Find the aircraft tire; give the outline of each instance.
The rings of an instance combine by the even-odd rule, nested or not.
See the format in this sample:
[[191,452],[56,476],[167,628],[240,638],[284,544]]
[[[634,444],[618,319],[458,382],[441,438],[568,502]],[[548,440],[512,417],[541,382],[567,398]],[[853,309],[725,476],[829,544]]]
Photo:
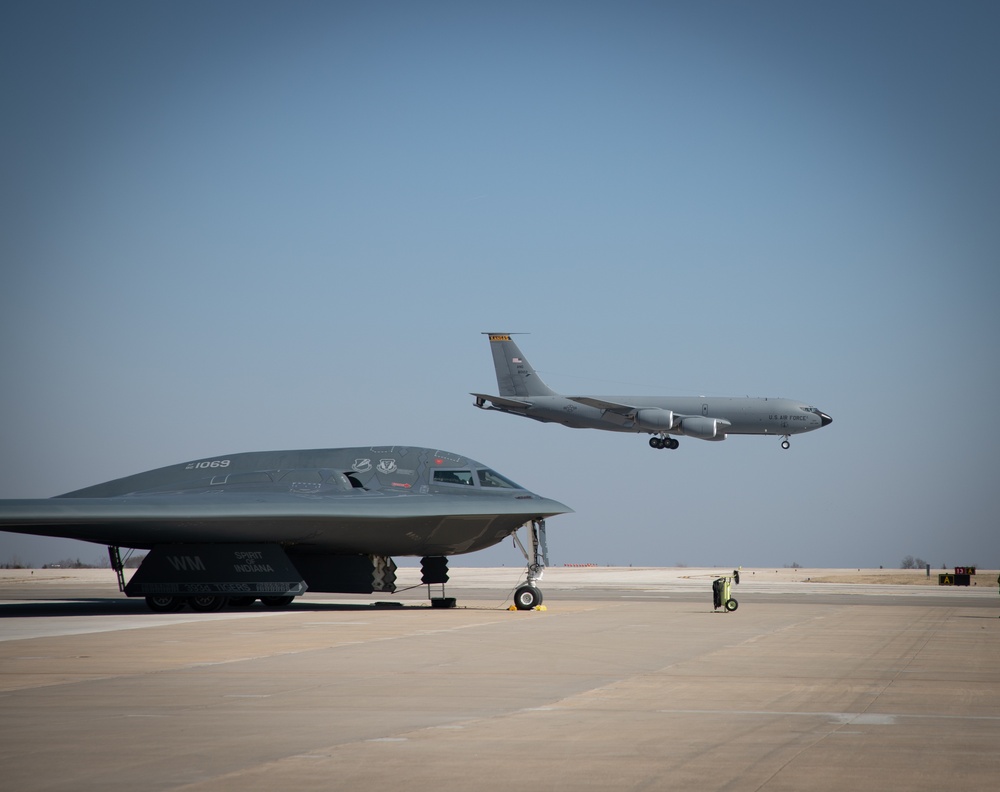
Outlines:
[[294,601],[294,596],[270,596],[266,597],[261,597],[261,602],[268,607],[284,607],[289,605]]
[[736,611],[738,607],[738,602],[734,599],[730,599],[726,601],[725,606],[726,610],[730,612]]
[[781,448],[785,450],[787,450],[791,447],[789,441],[785,440],[781,442]]
[[669,438],[665,443],[665,447],[675,451],[679,446],[679,441],[674,438]]
[[166,595],[151,595],[145,597],[147,607],[152,611],[158,613],[174,613],[179,611],[185,606],[185,601],[183,598]]
[[543,599],[541,591],[535,587],[530,585],[525,585],[518,588],[514,596],[514,601],[515,607],[519,610],[530,610],[541,604]]
[[662,449],[664,446],[664,442],[659,437],[655,437],[650,438],[649,443],[650,447],[656,449]]
[[228,598],[224,596],[214,595],[202,595],[192,597],[188,599],[188,605],[193,611],[200,612],[214,612],[222,610],[228,602]]

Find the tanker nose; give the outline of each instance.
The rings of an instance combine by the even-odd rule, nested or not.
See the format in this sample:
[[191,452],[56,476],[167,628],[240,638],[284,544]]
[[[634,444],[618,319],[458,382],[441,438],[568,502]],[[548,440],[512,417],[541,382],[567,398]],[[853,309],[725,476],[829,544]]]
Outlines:
[[821,427],[824,427],[832,423],[833,418],[819,410],[818,414],[821,420]]

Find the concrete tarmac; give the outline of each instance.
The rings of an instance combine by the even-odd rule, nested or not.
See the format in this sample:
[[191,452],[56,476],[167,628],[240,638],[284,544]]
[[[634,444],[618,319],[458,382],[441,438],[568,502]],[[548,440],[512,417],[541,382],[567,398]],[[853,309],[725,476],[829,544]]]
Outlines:
[[119,594],[111,572],[0,575],[0,786],[12,790],[214,790],[476,790],[924,790],[993,788],[1000,777],[1000,603],[995,585],[953,590],[915,585],[877,586],[802,582],[776,570],[743,570],[736,612],[712,611],[711,578],[726,570],[597,570],[548,569],[542,585],[547,611],[510,612],[502,600],[521,579],[519,569],[455,569],[446,594],[459,598],[456,610],[430,609],[422,587],[395,597],[403,607],[375,607],[373,597],[308,594],[285,611],[255,607],[212,614],[156,614]]

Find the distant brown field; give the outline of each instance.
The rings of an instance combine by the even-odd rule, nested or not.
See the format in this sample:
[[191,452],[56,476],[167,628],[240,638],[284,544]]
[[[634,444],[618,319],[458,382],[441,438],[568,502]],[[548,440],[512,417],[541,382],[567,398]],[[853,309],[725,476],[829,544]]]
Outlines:
[[[923,585],[938,586],[938,575],[943,572],[950,573],[954,570],[936,570],[932,568],[929,577],[925,570],[861,570],[853,572],[838,570],[830,574],[811,575],[801,578],[810,582],[902,585]],[[977,574],[971,577],[971,586],[984,586],[997,587],[997,570],[977,570]]]

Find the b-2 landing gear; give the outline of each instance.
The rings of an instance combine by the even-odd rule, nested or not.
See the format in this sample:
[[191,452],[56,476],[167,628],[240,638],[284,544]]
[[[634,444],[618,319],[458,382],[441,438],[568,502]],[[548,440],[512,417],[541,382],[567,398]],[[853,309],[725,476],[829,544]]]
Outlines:
[[679,445],[679,441],[677,439],[666,436],[654,436],[650,438],[649,443],[650,447],[657,449],[677,449]]
[[536,587],[530,584],[525,584],[518,588],[514,595],[514,603],[517,610],[530,610],[542,604],[543,599],[542,592]]
[[[174,595],[147,595],[144,600],[150,610],[157,613],[176,613],[187,607],[196,612],[207,613],[220,611],[228,607],[248,607],[257,601],[257,597],[230,597],[222,595],[205,594],[201,595],[178,596]],[[265,596],[260,598],[263,605],[270,608],[279,608],[289,606],[294,600],[294,596]]]
[[514,607],[518,610],[531,610],[541,606],[543,599],[542,591],[536,585],[543,575],[544,569],[548,562],[544,520],[533,520],[528,524],[531,549],[530,555],[522,543],[516,531],[512,536],[527,561],[526,583],[518,588],[514,594]]
[[[421,558],[421,583],[427,585],[429,598],[432,608],[455,608],[457,603],[455,597],[445,597],[445,585],[449,579],[447,567],[448,559],[444,556],[430,556]],[[433,596],[431,587],[435,585],[440,585],[440,592],[438,596]]]
[[151,611],[158,613],[174,613],[179,611],[185,606],[185,600],[179,597],[167,595],[150,595],[145,597],[146,604]]

